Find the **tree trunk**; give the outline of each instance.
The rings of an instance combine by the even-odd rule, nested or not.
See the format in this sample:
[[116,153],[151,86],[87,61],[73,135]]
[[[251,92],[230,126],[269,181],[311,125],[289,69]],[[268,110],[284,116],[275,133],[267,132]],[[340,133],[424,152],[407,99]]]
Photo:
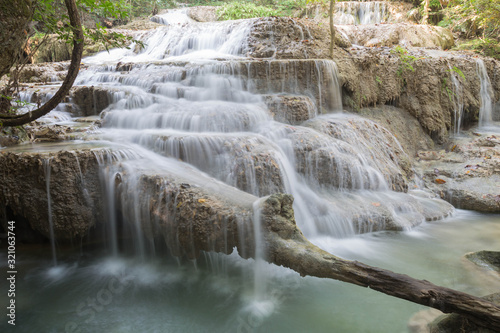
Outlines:
[[11,115],[0,115],[0,126],[17,126],[25,124],[35,120],[45,115],[55,108],[60,103],[69,92],[78,74],[83,50],[84,40],[84,36],[75,0],[65,0],[65,4],[67,8],[69,18],[73,33],[73,48],[71,60],[67,75],[60,88],[48,102],[39,108],[35,110],[19,115],[9,116]]
[[33,8],[31,0],[19,0],[15,1],[9,0],[0,0],[0,78],[9,73],[11,68],[19,59],[22,54],[25,45],[28,38],[29,27],[33,16]]
[[330,34],[330,46],[329,53],[331,58],[333,59],[333,49],[335,37],[335,32],[333,16],[335,1],[336,0],[330,0],[329,16]]
[[424,9],[423,24],[428,24],[429,22],[430,3],[430,0],[424,0]]

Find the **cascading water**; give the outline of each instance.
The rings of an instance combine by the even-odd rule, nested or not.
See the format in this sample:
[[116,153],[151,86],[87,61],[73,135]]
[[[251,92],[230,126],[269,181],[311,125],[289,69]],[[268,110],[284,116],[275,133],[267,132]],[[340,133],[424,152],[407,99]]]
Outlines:
[[45,173],[45,177],[47,194],[48,216],[49,228],[49,237],[51,245],[52,257],[52,262],[54,267],[58,266],[57,265],[57,259],[55,241],[54,227],[53,223],[52,208],[52,203],[50,191],[50,186],[51,170],[50,159],[43,159],[43,165]]
[[460,135],[460,129],[462,121],[462,117],[464,109],[463,94],[463,87],[459,79],[455,73],[450,64],[449,66],[449,70],[451,74],[451,78],[453,86],[453,92],[448,91],[448,95],[451,101],[453,101],[454,107],[454,135]]
[[481,104],[479,114],[479,126],[484,127],[489,126],[493,124],[493,103],[492,101],[493,91],[489,77],[483,59],[476,59],[477,71],[481,86],[480,90]]
[[[319,246],[347,258],[364,259],[371,264],[399,270],[402,262],[408,274],[420,274],[432,265],[447,268],[451,258],[441,257],[431,262],[433,253],[444,253],[450,248],[460,247],[456,252],[470,251],[469,242],[463,239],[465,226],[450,237],[448,227],[441,225],[442,234],[433,235],[425,229],[411,233],[383,233],[353,237],[357,233],[385,229],[409,229],[416,224],[449,214],[450,210],[432,210],[441,201],[407,192],[412,170],[405,167],[405,155],[395,137],[377,124],[362,118],[333,112],[342,110],[335,63],[327,60],[255,60],[246,58],[246,35],[253,25],[251,21],[171,24],[143,37],[147,48],[137,54],[129,50],[114,50],[83,60],[90,66],[79,74],[78,84],[107,88],[112,104],[102,113],[103,129],[93,135],[101,146],[114,146],[108,151],[95,151],[100,166],[107,211],[105,231],[113,258],[104,260],[93,258],[68,272],[65,280],[55,281],[31,272],[23,282],[39,291],[33,300],[28,288],[21,288],[19,298],[36,308],[27,315],[35,330],[54,331],[54,327],[77,328],[83,332],[114,331],[168,332],[193,331],[213,332],[298,331],[335,327],[340,331],[370,331],[374,326],[359,320],[359,312],[370,313],[371,318],[386,316],[380,330],[386,332],[403,331],[408,314],[421,309],[409,303],[398,304],[387,319],[386,296],[356,293],[362,288],[311,278],[301,278],[294,272],[265,263],[261,237],[255,237],[256,261],[243,260],[236,255],[203,254],[207,267],[217,274],[207,277],[203,269],[181,266],[162,256],[160,264],[154,261],[155,248],[166,245],[174,255],[189,253],[189,248],[177,248],[179,240],[166,234],[164,239],[150,237],[157,222],[150,215],[150,205],[165,202],[165,219],[175,219],[174,209],[183,204],[173,191],[162,191],[175,185],[201,187],[214,195],[221,192],[233,200],[250,200],[277,192],[293,194],[296,221],[304,233]],[[294,123],[286,117],[283,123],[274,120],[287,108],[272,110],[268,101],[301,100],[295,96],[306,96],[306,112]],[[235,216],[238,222],[251,215],[254,229],[237,231],[260,235],[260,204],[263,199],[258,199],[248,213]],[[476,228],[478,248],[484,247],[484,239],[497,239],[495,234],[481,234],[482,228]],[[154,191],[142,186],[146,177],[154,177]],[[46,302],[55,294],[60,295],[58,306]],[[119,257],[123,252],[134,253],[137,259]],[[424,246],[421,239],[431,237],[436,240]],[[331,316],[332,302],[336,302],[335,315]],[[475,222],[486,225],[490,222],[485,218]],[[210,33],[210,39],[201,36],[201,32]],[[225,220],[216,225],[224,229]],[[456,261],[450,268],[459,270]],[[241,275],[247,280],[242,288]],[[304,307],[303,299],[311,300]],[[251,253],[239,253],[245,258]],[[273,320],[265,320],[272,313]]]
[[386,2],[374,1],[363,2],[359,1],[336,2],[336,11],[334,15],[334,20],[335,24],[345,25],[356,24],[378,24],[387,22],[388,14]]
[[[345,237],[379,228],[388,222],[398,224],[403,213],[411,222],[403,222],[400,227],[406,228],[426,220],[422,198],[395,193],[390,190],[406,191],[407,185],[400,170],[398,154],[390,149],[400,149],[396,140],[382,129],[351,116],[333,116],[308,122],[306,126],[291,127],[274,121],[263,94],[279,100],[280,96],[307,96],[311,102],[305,118],[313,118],[322,113],[342,110],[336,63],[326,60],[285,60],[255,61],[244,57],[247,49],[247,37],[255,20],[210,23],[189,23],[160,28],[145,38],[146,48],[137,55],[131,51],[116,50],[85,59],[86,64],[96,64],[79,75],[78,84],[99,86],[109,89],[112,103],[103,113],[103,138],[113,141],[133,143],[164,156],[182,160],[226,183],[258,196],[281,192],[292,193],[298,225],[309,238],[326,234],[336,237]],[[359,127],[371,127],[371,138],[359,141]],[[394,141],[390,148],[372,138]],[[136,210],[130,220],[141,220],[140,214]],[[210,33],[211,39],[204,38],[203,33]],[[111,185],[116,175],[109,175]],[[350,205],[338,205],[333,202],[344,202]]]

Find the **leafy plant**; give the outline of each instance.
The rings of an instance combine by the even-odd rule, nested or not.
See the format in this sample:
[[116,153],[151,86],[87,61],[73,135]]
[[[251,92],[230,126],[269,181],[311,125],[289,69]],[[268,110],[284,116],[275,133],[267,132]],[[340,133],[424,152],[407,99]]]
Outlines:
[[449,88],[448,84],[448,80],[445,78],[443,78],[442,81],[442,85],[441,87],[442,91],[446,93],[450,102],[453,103],[454,98],[455,94],[454,91]]
[[396,74],[401,78],[403,74],[408,71],[414,72],[415,70],[412,64],[417,58],[414,56],[409,54],[408,50],[405,48],[399,45],[395,46],[390,52],[395,55],[399,57],[401,64],[398,69]]
[[461,50],[471,50],[477,53],[483,54],[483,55],[495,58],[495,59],[500,60],[500,42],[492,38],[475,38],[477,39],[468,40],[457,45],[454,49]]
[[490,37],[491,38],[495,37],[498,39],[500,31],[500,2],[489,0],[452,0],[445,11],[446,15],[444,24],[446,24],[455,31],[461,33],[467,37],[482,36],[482,38]]
[[231,20],[253,18],[257,17],[261,17],[278,16],[279,12],[277,10],[268,7],[255,5],[254,3],[238,2],[232,2],[222,6],[218,8],[217,13],[219,20]]
[[460,76],[463,80],[466,80],[465,75],[463,73],[458,67],[454,66],[452,68],[447,70],[447,72],[454,73],[455,73]]

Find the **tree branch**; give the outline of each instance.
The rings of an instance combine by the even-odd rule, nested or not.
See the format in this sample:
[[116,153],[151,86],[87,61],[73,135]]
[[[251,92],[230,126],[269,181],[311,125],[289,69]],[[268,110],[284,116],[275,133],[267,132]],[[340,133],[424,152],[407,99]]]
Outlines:
[[75,0],[65,0],[65,4],[67,8],[71,26],[73,33],[73,48],[71,60],[67,75],[60,88],[49,101],[39,108],[35,110],[19,115],[12,116],[6,115],[0,115],[0,125],[5,127],[12,126],[17,126],[25,124],[35,120],[45,115],[55,108],[65,97],[69,92],[78,74],[83,51],[84,40],[84,36]]

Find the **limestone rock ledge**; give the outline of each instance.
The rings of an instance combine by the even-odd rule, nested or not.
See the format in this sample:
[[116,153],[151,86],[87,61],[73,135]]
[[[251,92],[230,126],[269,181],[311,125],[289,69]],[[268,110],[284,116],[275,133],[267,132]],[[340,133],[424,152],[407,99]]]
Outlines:
[[14,220],[46,237],[50,238],[49,201],[47,179],[49,184],[54,239],[64,242],[81,240],[97,227],[105,228],[104,224],[109,221],[108,208],[114,208],[119,212],[116,223],[125,223],[152,241],[159,239],[166,244],[174,255],[196,258],[202,250],[231,253],[236,245],[244,258],[254,254],[253,204],[258,198],[217,181],[182,163],[171,159],[164,159],[165,165],[151,167],[151,161],[142,159],[140,155],[122,147],[107,147],[94,144],[73,144],[64,142],[51,145],[37,145],[36,149],[12,150],[7,149],[0,152],[0,204],[2,208],[0,214],[1,224],[5,227],[7,221]]
[[[10,219],[27,221],[31,228],[48,237],[50,233],[47,187],[47,179],[49,183],[51,201],[52,219],[56,239],[68,240],[83,237],[96,222],[102,218],[101,189],[99,179],[99,167],[95,154],[89,149],[84,149],[77,151],[59,151],[53,147],[52,151],[40,152],[31,151],[21,152],[0,151],[0,158],[0,200],[3,220]],[[50,167],[50,178],[48,171]]]

